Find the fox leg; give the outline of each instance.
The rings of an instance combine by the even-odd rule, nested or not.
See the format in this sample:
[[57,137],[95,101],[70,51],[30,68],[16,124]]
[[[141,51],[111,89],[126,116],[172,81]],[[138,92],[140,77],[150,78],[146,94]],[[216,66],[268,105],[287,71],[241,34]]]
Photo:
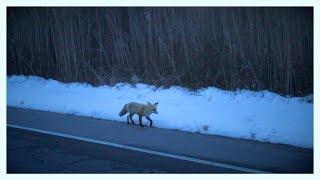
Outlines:
[[133,114],[129,114],[128,117],[130,117],[131,123],[134,124],[135,124],[132,118],[132,116],[135,114],[131,113]]
[[127,123],[130,124],[129,119],[129,114],[127,117]]
[[141,127],[144,127],[142,123],[142,116],[139,115],[139,123]]
[[146,117],[146,120],[147,118],[150,122],[150,128],[152,126],[153,122],[150,117]]

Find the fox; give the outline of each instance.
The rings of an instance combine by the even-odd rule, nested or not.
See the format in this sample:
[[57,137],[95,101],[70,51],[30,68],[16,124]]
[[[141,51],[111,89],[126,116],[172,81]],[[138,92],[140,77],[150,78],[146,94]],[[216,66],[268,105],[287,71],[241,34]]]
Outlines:
[[144,126],[142,123],[142,117],[146,117],[147,121],[148,119],[150,123],[150,127],[152,126],[153,122],[151,118],[148,116],[153,113],[158,114],[157,108],[158,102],[154,104],[147,102],[147,104],[143,104],[134,102],[130,102],[130,103],[125,104],[121,111],[120,110],[119,115],[120,117],[128,113],[130,114],[127,117],[127,123],[130,124],[129,120],[129,118],[132,124],[135,124],[132,118],[133,115],[136,114],[139,116],[139,124],[141,127],[145,127]]

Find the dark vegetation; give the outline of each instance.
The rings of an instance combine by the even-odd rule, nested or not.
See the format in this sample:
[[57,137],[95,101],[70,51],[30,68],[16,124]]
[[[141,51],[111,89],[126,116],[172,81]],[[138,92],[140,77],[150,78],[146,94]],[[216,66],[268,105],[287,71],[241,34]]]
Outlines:
[[7,59],[8,75],[18,74],[39,76],[56,79],[65,82],[88,82],[94,85],[111,84],[118,82],[142,82],[167,87],[173,85],[183,86],[193,89],[212,86],[230,90],[241,89],[262,90],[266,89],[282,94],[300,96],[313,93],[313,8],[303,7],[272,8],[192,7],[187,8],[183,7],[113,8],[77,8],[25,8],[9,7],[8,11],[7,24]]

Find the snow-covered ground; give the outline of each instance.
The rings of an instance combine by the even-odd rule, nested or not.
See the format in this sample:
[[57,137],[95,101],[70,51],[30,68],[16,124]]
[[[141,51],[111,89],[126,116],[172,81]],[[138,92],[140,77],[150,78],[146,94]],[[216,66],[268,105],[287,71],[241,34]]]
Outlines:
[[[285,98],[268,91],[256,92],[244,90],[235,92],[221,90],[216,88],[207,88],[192,92],[180,87],[172,87],[168,89],[156,88],[152,86],[144,84],[137,84],[134,86],[127,84],[119,83],[114,86],[110,86],[92,87],[91,85],[82,83],[74,83],[64,84],[54,80],[47,80],[42,78],[31,76],[12,76],[7,78],[7,103],[9,106],[70,114],[126,122],[126,116],[120,117],[117,115],[125,104],[132,101],[143,103],[148,101],[152,103],[159,102],[158,109],[159,114],[153,114],[149,117],[153,119],[155,127],[174,129],[193,132],[257,140],[267,142],[287,144],[307,148],[313,148],[313,104],[305,102],[300,98]],[[137,124],[138,117],[135,114],[134,118]],[[143,123],[150,123],[144,119]]]

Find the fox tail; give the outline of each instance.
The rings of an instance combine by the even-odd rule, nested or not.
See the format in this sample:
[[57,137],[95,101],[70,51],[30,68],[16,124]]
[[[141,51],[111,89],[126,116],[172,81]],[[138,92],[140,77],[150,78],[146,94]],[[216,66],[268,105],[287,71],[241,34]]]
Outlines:
[[127,113],[126,106],[126,104],[121,111],[120,110],[119,115],[120,117],[126,114]]

